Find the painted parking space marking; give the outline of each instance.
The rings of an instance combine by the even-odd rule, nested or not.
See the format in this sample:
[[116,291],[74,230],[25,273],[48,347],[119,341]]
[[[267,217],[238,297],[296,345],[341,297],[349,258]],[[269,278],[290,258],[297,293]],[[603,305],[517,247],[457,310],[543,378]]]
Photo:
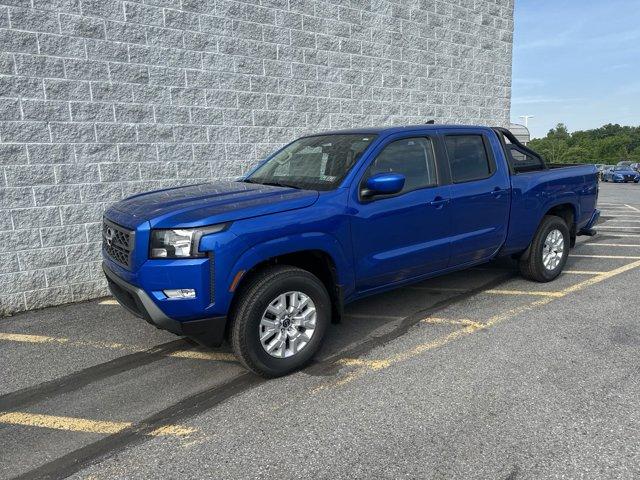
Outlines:
[[578,254],[573,254],[569,256],[571,257],[578,258],[589,258],[612,259],[640,259],[640,256],[634,256],[612,255],[600,255]]
[[485,324],[468,319],[449,319],[437,317],[429,317],[421,320],[422,323],[431,324],[459,325],[481,327]]
[[640,212],[640,209],[637,208],[628,204],[624,204],[626,207],[630,209],[635,211]]
[[[591,243],[592,242],[584,244],[587,246],[592,246],[613,247],[631,247],[640,248],[640,244],[628,244],[606,243],[597,243],[595,242]],[[573,254],[569,255],[573,257]]]
[[[608,225],[608,223],[640,223],[640,220],[632,219],[624,218],[626,219],[611,219],[606,221]],[[637,227],[633,227],[631,228],[635,228]]]
[[114,299],[108,298],[110,299],[105,299],[98,302],[99,305],[119,305],[119,303]]
[[479,292],[483,294],[508,295],[543,296],[541,297],[559,297],[563,296],[561,292],[556,292],[552,291],[548,292],[544,291],[528,291],[520,290],[498,289],[493,289]]
[[[69,338],[27,334],[21,334],[4,332],[0,332],[0,341],[39,344],[57,344],[81,348],[92,348],[123,351],[130,352],[142,352],[149,348],[140,346],[111,342],[104,342],[84,340],[74,340]],[[165,354],[166,357],[189,359],[230,362],[237,362],[236,357],[232,353],[191,350],[179,350]]]
[[600,275],[607,272],[601,271],[596,271],[576,270],[568,270],[561,272],[564,274],[585,275]]
[[606,225],[603,227],[598,227],[598,231],[605,232],[609,231],[610,230],[632,230],[639,229],[640,227],[624,226],[617,227],[615,226],[610,226]]
[[[103,434],[114,434],[131,427],[133,422],[122,422],[104,421],[73,417],[37,414],[25,412],[0,412],[0,424],[25,426],[67,431]],[[174,436],[183,437],[191,435],[198,430],[188,427],[176,425],[166,425],[157,428],[147,434],[151,436]]]
[[[553,302],[558,298],[562,298],[621,274],[640,267],[640,260],[638,260],[598,275],[593,276],[576,284],[563,289],[551,296],[546,296],[529,303],[517,306],[506,311],[492,316],[484,323],[473,321],[473,323],[437,338],[417,345],[406,351],[385,358],[369,360],[359,365],[355,371],[348,372],[341,379],[312,388],[312,393],[316,393],[326,389],[342,386],[360,377],[368,372],[382,370],[404,361],[409,360],[428,351],[442,347],[454,341],[465,337],[479,331],[488,329],[517,316]],[[374,362],[376,369],[368,368],[368,362]]]
[[623,233],[602,231],[601,229],[598,229],[599,232],[602,232],[602,236],[606,236],[608,238],[621,238],[634,237],[632,238],[640,237],[640,234],[634,233],[629,233],[627,234]]

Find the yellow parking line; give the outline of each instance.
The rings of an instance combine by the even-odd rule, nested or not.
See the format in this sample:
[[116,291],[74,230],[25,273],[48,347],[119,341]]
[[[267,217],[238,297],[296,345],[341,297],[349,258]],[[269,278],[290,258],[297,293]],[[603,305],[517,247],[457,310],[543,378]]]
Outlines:
[[438,324],[459,325],[480,327],[485,326],[481,323],[477,322],[467,319],[449,319],[434,317],[427,317],[429,318],[422,319],[421,322],[429,324]]
[[106,299],[99,302],[99,305],[119,305],[119,303],[114,299]]
[[[5,424],[37,427],[68,431],[104,434],[114,434],[132,426],[133,422],[123,422],[101,421],[82,418],[62,416],[47,415],[22,412],[0,412],[0,423]],[[196,432],[196,429],[188,427],[176,425],[165,425],[150,432],[148,435],[155,436],[178,436],[182,437],[190,435]]]
[[181,358],[203,360],[233,362],[237,361],[236,357],[232,353],[216,352],[207,352],[191,350],[181,350],[169,354],[166,356],[177,358]]
[[551,303],[557,298],[563,297],[633,269],[640,267],[640,260],[638,260],[604,273],[597,275],[557,292],[552,296],[548,296],[526,304],[518,306],[493,316],[483,324],[476,322],[438,338],[415,346],[408,350],[385,358],[374,360],[365,360],[361,363],[352,359],[352,365],[359,366],[360,369],[350,373],[337,381],[316,387],[311,391],[314,393],[332,387],[340,386],[348,383],[363,375],[367,370],[370,361],[377,366],[376,370],[387,368],[395,364],[415,357],[427,351],[441,347],[453,341],[481,330],[487,329],[521,314]]
[[548,292],[544,291],[535,291],[513,290],[505,290],[494,289],[490,290],[487,290],[479,293],[497,294],[500,295],[525,295],[534,296],[553,297],[557,297],[562,296],[561,292],[556,292],[552,291]]
[[389,366],[387,362],[383,360],[369,360],[353,358],[345,358],[338,361],[339,364],[345,366],[353,366],[366,367],[372,370],[379,370],[385,368]]
[[587,275],[600,275],[607,272],[599,271],[593,271],[573,270],[566,270],[562,272],[565,274]]
[[598,255],[578,254],[571,254],[570,257],[579,258],[593,258],[616,259],[640,259],[640,256],[632,256],[610,255]]
[[[119,350],[132,353],[143,352],[150,347],[137,346],[119,343],[93,341],[73,340],[68,338],[37,335],[0,332],[0,341],[7,341],[25,343],[43,344],[47,343],[52,344],[61,344],[81,348],[94,348],[112,350]],[[180,350],[164,355],[168,357],[203,360],[235,362],[237,361],[235,356],[229,353],[221,352],[210,352],[194,350]]]

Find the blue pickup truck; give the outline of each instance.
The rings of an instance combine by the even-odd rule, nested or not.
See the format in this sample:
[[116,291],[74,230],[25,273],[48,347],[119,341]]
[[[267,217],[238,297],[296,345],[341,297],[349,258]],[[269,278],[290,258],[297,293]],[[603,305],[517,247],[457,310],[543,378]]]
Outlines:
[[267,378],[282,375],[306,365],[318,349],[332,320],[339,320],[345,304],[369,295],[487,262],[501,255],[517,258],[523,277],[542,283],[558,277],[578,234],[592,235],[599,215],[596,205],[598,190],[595,165],[551,167],[537,154],[519,143],[507,129],[469,126],[421,125],[334,131],[301,137],[270,156],[243,178],[169,189],[136,195],[115,204],[105,212],[103,224],[103,266],[112,294],[127,310],[158,327],[215,347],[228,338],[245,367]]

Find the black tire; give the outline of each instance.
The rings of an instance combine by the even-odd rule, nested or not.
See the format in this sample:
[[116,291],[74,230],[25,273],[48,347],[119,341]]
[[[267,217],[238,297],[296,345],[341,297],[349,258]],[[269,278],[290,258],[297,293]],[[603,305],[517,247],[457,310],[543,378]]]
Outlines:
[[[231,344],[235,353],[246,368],[263,377],[271,378],[285,375],[301,368],[309,363],[321,345],[326,330],[331,320],[331,300],[323,283],[316,277],[307,271],[291,266],[279,265],[266,268],[254,275],[242,289],[231,315]],[[316,307],[316,326],[310,340],[298,353],[286,358],[276,358],[267,353],[260,342],[258,333],[261,319],[269,303],[279,295],[291,291],[299,291],[310,297]]]
[[[565,221],[560,217],[548,215],[544,217],[530,245],[520,259],[519,265],[522,276],[528,279],[539,282],[548,282],[553,280],[559,276],[567,261],[570,245],[570,236],[569,229]],[[547,269],[543,263],[543,249],[545,240],[550,232],[555,229],[559,230],[563,236],[564,248],[561,259],[557,266],[551,270]]]

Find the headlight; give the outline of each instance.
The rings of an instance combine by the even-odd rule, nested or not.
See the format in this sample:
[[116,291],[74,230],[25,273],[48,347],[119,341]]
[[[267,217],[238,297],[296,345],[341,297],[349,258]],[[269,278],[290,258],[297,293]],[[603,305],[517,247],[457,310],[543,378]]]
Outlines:
[[150,258],[154,259],[165,258],[194,258],[206,256],[205,254],[199,251],[199,244],[202,236],[222,231],[230,225],[225,223],[196,229],[155,229],[151,231],[150,250]]

